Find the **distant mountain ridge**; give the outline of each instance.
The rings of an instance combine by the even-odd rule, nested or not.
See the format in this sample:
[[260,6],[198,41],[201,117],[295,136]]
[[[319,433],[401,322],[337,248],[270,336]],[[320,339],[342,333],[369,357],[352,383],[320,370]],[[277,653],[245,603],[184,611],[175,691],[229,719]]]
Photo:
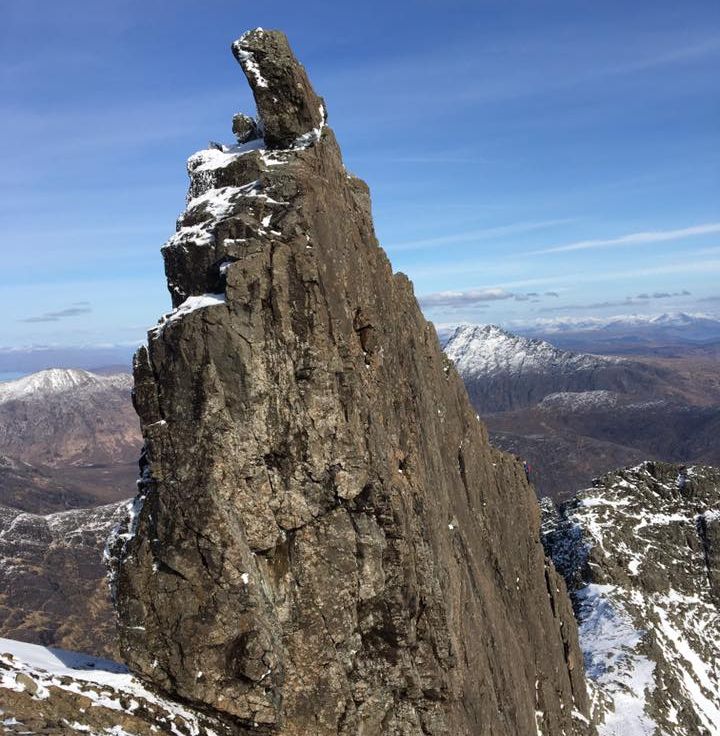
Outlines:
[[513,330],[524,335],[549,339],[562,348],[574,350],[588,350],[605,353],[627,354],[671,350],[684,346],[688,349],[711,345],[720,339],[720,318],[704,313],[669,312],[658,315],[623,315],[605,318],[599,317],[563,317],[538,319],[531,325],[516,325]]
[[458,327],[445,345],[445,352],[455,364],[466,385],[470,398],[481,413],[504,411],[526,407],[542,401],[548,395],[567,391],[578,392],[603,390],[638,393],[649,396],[667,376],[662,370],[620,358],[564,351],[543,340],[515,335],[495,325]]
[[466,385],[469,396],[489,428],[493,445],[526,459],[532,467],[532,481],[540,493],[562,497],[607,471],[649,458],[674,462],[720,464],[720,382],[716,363],[709,358],[702,365],[699,361],[659,360],[606,356],[562,350],[544,340],[516,335],[494,325],[458,327],[445,346],[446,355],[453,360]]
[[634,314],[605,317],[562,317],[537,319],[534,328],[517,328],[519,332],[541,329],[545,332],[556,332],[580,330],[635,330],[646,328],[680,328],[694,330],[687,338],[708,339],[708,332],[720,337],[720,319],[712,315],[703,313],[667,312],[657,315]]
[[140,439],[139,426],[130,401],[132,379],[129,374],[100,375],[79,369],[49,369],[16,380],[0,383],[0,453],[36,465],[57,466],[136,462],[139,455]]
[[[720,349],[720,317],[703,313],[669,312],[657,315],[630,314],[607,317],[586,317],[564,316],[538,318],[531,322],[509,322],[502,328],[516,335],[547,340],[560,349],[589,353],[621,356],[628,355],[667,355],[676,357],[692,353],[701,355],[707,353],[717,355]],[[468,324],[440,324],[437,329],[443,346],[457,329]]]

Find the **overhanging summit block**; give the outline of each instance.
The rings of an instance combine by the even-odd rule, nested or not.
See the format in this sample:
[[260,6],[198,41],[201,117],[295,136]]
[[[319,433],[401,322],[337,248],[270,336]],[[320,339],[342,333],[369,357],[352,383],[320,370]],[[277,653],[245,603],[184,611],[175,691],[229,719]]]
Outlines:
[[235,734],[491,735],[588,734],[588,705],[573,616],[562,582],[544,556],[539,540],[539,514],[534,495],[516,461],[490,448],[485,429],[471,408],[460,378],[440,350],[434,329],[421,315],[408,278],[394,272],[374,236],[367,185],[347,173],[324,109],[282,33],[257,29],[232,46],[256,97],[262,138],[200,152],[189,159],[190,189],[187,207],[163,252],[174,311],[155,328],[135,359],[135,400],[146,442],[143,477],[130,530],[116,542],[116,588],[122,646],[130,667],[153,686],[207,711]]

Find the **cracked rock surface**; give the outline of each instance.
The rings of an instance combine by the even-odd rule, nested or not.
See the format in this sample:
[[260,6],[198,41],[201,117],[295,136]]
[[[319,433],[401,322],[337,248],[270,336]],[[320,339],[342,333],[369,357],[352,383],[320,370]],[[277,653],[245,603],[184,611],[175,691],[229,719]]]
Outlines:
[[131,669],[153,687],[222,719],[237,734],[485,735],[590,734],[588,704],[574,618],[563,582],[545,558],[539,539],[539,509],[518,463],[489,446],[485,428],[471,408],[462,381],[440,349],[434,327],[423,318],[408,278],[393,271],[373,232],[368,187],[346,171],[322,104],[280,32],[255,30],[233,45],[257,101],[262,138],[200,152],[189,159],[190,187],[187,207],[163,252],[173,306],[135,357],[135,399],[146,444],[141,488],[128,529],[114,541],[114,576],[122,651]]

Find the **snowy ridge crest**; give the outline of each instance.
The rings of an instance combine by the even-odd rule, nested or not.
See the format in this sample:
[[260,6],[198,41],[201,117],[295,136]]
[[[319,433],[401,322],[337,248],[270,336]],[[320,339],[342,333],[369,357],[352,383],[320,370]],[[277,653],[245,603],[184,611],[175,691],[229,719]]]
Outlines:
[[541,373],[562,371],[571,372],[593,369],[602,366],[622,364],[623,360],[619,358],[574,353],[561,350],[543,340],[515,335],[495,325],[467,326],[458,327],[445,346],[445,351],[463,377],[472,377],[491,376],[499,374],[519,375],[525,373]]

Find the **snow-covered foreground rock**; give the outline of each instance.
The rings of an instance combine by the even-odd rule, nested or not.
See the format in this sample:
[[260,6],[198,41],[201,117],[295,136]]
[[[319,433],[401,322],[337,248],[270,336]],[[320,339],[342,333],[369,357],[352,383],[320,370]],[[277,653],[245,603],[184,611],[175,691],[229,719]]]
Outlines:
[[82,733],[100,736],[148,736],[152,734],[172,734],[176,736],[221,736],[226,733],[224,727],[189,709],[160,697],[145,688],[123,665],[77,653],[43,647],[0,638],[0,732],[10,734],[64,734]]
[[610,473],[558,509],[545,498],[543,528],[545,546],[573,592],[587,676],[600,736],[714,736],[720,733],[720,469],[698,466],[685,469],[676,465],[646,462],[632,469]]

